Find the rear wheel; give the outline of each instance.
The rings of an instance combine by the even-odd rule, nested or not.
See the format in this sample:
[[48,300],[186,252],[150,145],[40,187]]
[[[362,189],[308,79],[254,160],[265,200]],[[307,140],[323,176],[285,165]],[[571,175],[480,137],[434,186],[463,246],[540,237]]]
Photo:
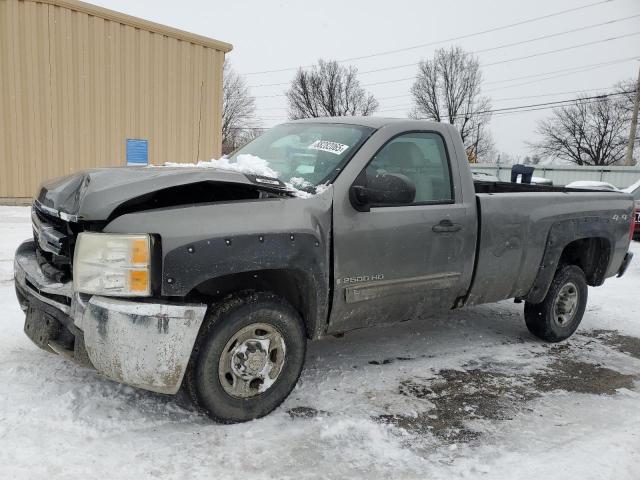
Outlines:
[[195,347],[186,379],[186,386],[193,401],[215,420],[224,423],[242,422],[261,417],[271,412],[287,397],[295,385],[301,372],[305,356],[306,338],[300,315],[285,300],[268,293],[252,293],[233,297],[216,306],[205,320],[205,324]]
[[557,271],[546,296],[542,302],[535,304],[525,302],[524,314],[527,327],[532,334],[548,342],[558,342],[569,338],[575,331],[581,322],[586,306],[588,289],[584,273],[580,268],[574,265],[570,265],[561,268]]

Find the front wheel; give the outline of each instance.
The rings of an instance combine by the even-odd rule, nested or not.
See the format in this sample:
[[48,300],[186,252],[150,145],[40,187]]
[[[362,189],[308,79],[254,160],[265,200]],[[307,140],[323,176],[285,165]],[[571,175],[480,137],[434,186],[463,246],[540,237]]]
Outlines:
[[193,401],[208,413],[211,418],[222,423],[242,422],[261,417],[271,412],[286,398],[294,387],[301,372],[305,357],[306,339],[301,319],[293,307],[281,298],[271,294],[259,292],[232,297],[214,308],[205,320],[205,324],[195,347],[185,381],[187,389]]
[[526,301],[525,305],[524,314],[527,327],[531,333],[543,340],[550,342],[558,342],[569,338],[575,331],[581,322],[586,306],[588,289],[584,273],[581,268],[574,265],[569,265],[558,270],[544,299],[541,303],[533,304]]

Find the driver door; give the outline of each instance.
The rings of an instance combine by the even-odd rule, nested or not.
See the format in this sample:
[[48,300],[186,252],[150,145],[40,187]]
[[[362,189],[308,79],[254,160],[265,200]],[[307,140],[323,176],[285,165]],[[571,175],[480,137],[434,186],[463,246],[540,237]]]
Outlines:
[[378,204],[365,211],[357,211],[347,198],[334,200],[334,294],[329,332],[339,332],[370,325],[392,323],[430,315],[453,307],[457,298],[465,294],[470,273],[467,259],[463,253],[475,248],[475,232],[468,231],[475,226],[475,213],[472,222],[467,216],[467,208],[453,188],[454,171],[451,165],[443,135],[435,132],[408,132],[392,138],[370,157],[364,169],[359,172],[355,180],[389,174],[408,179],[415,187],[414,200],[407,203]]

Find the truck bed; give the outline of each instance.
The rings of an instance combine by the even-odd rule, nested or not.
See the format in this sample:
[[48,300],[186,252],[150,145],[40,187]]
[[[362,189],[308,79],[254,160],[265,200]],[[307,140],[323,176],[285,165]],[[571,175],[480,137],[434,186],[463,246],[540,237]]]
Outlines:
[[618,192],[592,191],[535,185],[500,182],[474,182],[479,222],[474,273],[472,283],[465,304],[470,305],[499,301],[510,298],[525,298],[532,293],[540,270],[552,265],[553,271],[564,247],[563,239],[601,238],[611,247],[605,277],[614,275],[624,256],[629,233],[629,197]]

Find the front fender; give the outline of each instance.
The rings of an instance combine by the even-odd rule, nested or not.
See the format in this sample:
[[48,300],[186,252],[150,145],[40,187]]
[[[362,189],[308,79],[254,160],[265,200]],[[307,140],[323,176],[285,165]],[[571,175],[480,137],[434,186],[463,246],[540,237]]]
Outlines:
[[328,314],[330,269],[332,187],[310,198],[276,198],[160,209],[127,214],[117,218],[107,225],[103,231],[113,233],[152,233],[160,236],[162,247],[162,271],[160,277],[160,294],[170,297],[184,297],[197,286],[208,280],[236,273],[264,270],[282,269],[299,271],[307,275],[314,291],[307,293],[315,296],[314,324],[324,325]]

